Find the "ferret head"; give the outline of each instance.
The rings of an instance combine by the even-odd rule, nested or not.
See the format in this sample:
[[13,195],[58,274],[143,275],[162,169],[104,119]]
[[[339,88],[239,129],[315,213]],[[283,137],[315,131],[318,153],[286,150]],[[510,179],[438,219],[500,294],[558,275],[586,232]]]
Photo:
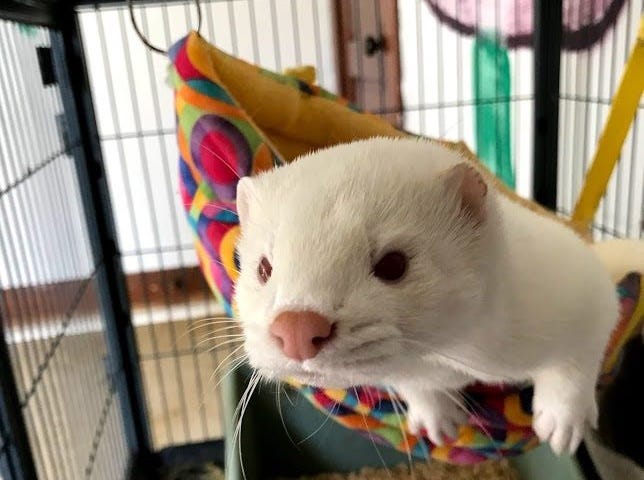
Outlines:
[[242,232],[238,248],[241,272],[236,285],[235,298],[251,366],[270,379],[292,377],[304,383],[328,387],[344,387],[357,384],[377,384],[411,366],[420,357],[450,346],[461,337],[485,283],[481,251],[490,216],[490,194],[480,174],[456,152],[426,141],[374,139],[333,147],[301,158],[288,165],[252,178],[243,178],[237,189],[237,206]]

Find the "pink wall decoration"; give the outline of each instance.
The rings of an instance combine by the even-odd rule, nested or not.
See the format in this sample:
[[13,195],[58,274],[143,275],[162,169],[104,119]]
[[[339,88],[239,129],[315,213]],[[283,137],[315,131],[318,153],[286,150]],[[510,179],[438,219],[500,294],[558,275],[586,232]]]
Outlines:
[[[532,43],[534,0],[425,0],[440,20],[460,32],[470,36],[482,32],[497,32],[509,48],[530,47]],[[600,40],[614,24],[626,0],[563,0],[562,21],[563,25],[562,48],[569,50],[587,49]]]

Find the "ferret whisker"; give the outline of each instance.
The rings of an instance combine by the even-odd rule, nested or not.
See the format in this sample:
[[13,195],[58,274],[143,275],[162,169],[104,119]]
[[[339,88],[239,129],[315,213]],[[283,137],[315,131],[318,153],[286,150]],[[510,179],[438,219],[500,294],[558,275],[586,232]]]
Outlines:
[[[227,360],[219,365],[213,373],[213,377],[217,377],[217,373],[221,373],[219,379],[215,385],[215,388],[219,386],[226,376],[227,376],[242,365],[248,360],[248,354],[242,354],[234,358]],[[224,366],[230,367],[226,370],[221,372],[217,372]]]
[[296,444],[287,428],[282,409],[281,404],[281,394],[283,391],[286,396],[286,392],[281,381],[277,379],[276,398],[276,402],[281,423],[284,430],[288,438],[291,443],[296,449],[300,450],[299,444]]
[[[459,408],[469,417],[471,413],[463,403],[448,390],[443,390],[447,397],[451,399],[457,406]],[[496,443],[491,435],[489,431],[477,417],[475,414],[473,418],[474,423],[481,429],[486,437],[490,441],[492,445],[495,445]],[[496,452],[501,455],[499,448],[495,446]]]
[[382,344],[395,339],[390,336],[386,336],[388,337],[383,337],[375,339],[369,340],[354,346],[349,349],[348,352],[350,354],[360,350],[367,349],[376,345]]
[[[445,394],[457,407],[459,409],[463,411],[469,419],[469,417],[470,413],[466,406],[456,397],[452,394],[449,390],[445,389],[440,391]],[[491,441],[492,439],[488,432],[484,432]],[[451,440],[456,440],[458,437],[458,429],[457,432],[457,437]]]
[[[216,374],[221,367],[225,365],[226,359],[224,359],[210,375],[206,385],[207,385],[207,389],[203,392],[201,401],[200,406],[201,409],[205,408],[207,397],[212,391],[216,391],[220,384],[222,380],[226,377],[233,371],[239,367],[248,356],[244,353],[239,357],[229,361],[231,363],[235,363],[241,359],[242,361],[237,365],[231,368],[211,389],[211,384]],[[230,354],[227,358],[236,353],[240,349],[237,349]]]
[[[244,345],[240,345],[235,347],[232,351],[228,353],[224,359],[220,361],[218,365],[212,373],[210,377],[209,382],[215,377],[221,368],[225,366],[227,361],[236,362],[240,357],[230,360],[229,359],[234,356],[238,352],[243,349]],[[245,352],[241,354],[241,358],[249,356]]]
[[202,328],[222,326],[223,327],[233,326],[237,326],[241,327],[240,322],[217,321],[210,322],[201,322],[197,324],[190,325],[187,329],[188,333]]
[[222,340],[226,340],[237,339],[237,341],[242,341],[245,336],[244,334],[223,334],[221,335],[217,335],[203,336],[201,340],[197,342],[195,346],[198,347],[206,343],[215,343],[215,346],[223,345],[220,343],[216,343],[217,341]]
[[516,380],[506,376],[500,375],[497,373],[489,373],[477,367],[473,367],[459,360],[444,353],[433,350],[431,351],[427,350],[427,345],[423,342],[417,340],[401,337],[400,339],[405,343],[422,347],[425,350],[421,353],[436,355],[435,356],[444,358],[445,360],[453,362],[468,370],[490,377],[495,377],[514,384]]
[[349,327],[349,333],[355,333],[359,331],[360,330],[375,326],[383,322],[377,320],[375,321],[369,321],[360,323]]
[[219,387],[224,380],[236,370],[242,366],[248,359],[248,355],[243,355],[231,361],[232,365],[220,378],[215,385],[215,389]]
[[234,339],[227,340],[223,342],[213,345],[213,347],[207,349],[206,352],[209,353],[215,352],[225,346],[233,344],[233,345],[237,344],[238,345],[241,343],[243,347],[243,339],[239,338],[232,338]]
[[244,416],[251,397],[256,388],[260,378],[259,374],[257,372],[253,372],[233,416],[233,419],[237,418],[237,420],[233,438],[233,445],[238,444],[238,455],[243,478],[246,480],[246,475],[243,461],[241,441],[241,432]]
[[291,406],[291,407],[295,407],[295,404],[291,398],[286,388],[283,387],[283,390],[284,394],[289,402]]
[[333,415],[334,415],[336,410],[338,406],[338,402],[334,402],[334,404],[330,410],[327,413],[324,420],[321,423],[314,431],[298,442],[298,446],[302,444],[311,438],[321,430],[326,424],[331,417]]
[[491,377],[495,377],[509,383],[513,383],[517,381],[512,378],[496,373],[487,372],[479,368],[478,367],[474,368],[467,364],[455,358],[445,354],[441,353],[434,352],[434,354],[447,360],[456,363],[460,365],[464,368],[476,372],[480,375]]
[[[217,203],[213,202],[207,202],[203,206],[214,208],[231,214],[237,216],[238,212],[232,208],[236,208],[235,203],[231,204],[231,208],[227,208],[227,207]],[[262,225],[256,222],[252,221],[252,219],[247,219],[246,221],[251,224],[260,227],[260,229],[266,229]],[[187,202],[189,203],[183,202],[184,209],[186,207],[192,207],[192,202]]]
[[210,390],[213,380],[216,378],[219,371],[223,366],[229,366],[229,368],[221,375],[212,388],[213,391],[216,391],[224,380],[232,373],[240,367],[248,358],[246,354],[239,355],[239,357],[224,361],[220,363],[214,371],[210,374],[207,384]]
[[208,331],[202,335],[209,335],[215,333],[227,331],[231,330],[235,331],[242,331],[240,325],[228,325],[227,327],[224,323],[224,326],[219,328],[209,328],[207,327],[212,327],[215,325],[203,324],[186,329],[186,331],[182,333],[178,340],[183,339],[186,335],[193,334],[198,331],[201,330],[208,328]]
[[194,331],[198,329],[196,327],[192,327],[188,326],[176,339],[176,342],[179,342],[183,340],[186,336],[190,335],[194,338]]
[[238,418],[237,424],[235,428],[233,444],[238,443],[238,455],[243,478],[246,480],[246,475],[243,461],[241,439],[241,432],[243,421],[247,406],[259,380],[259,376],[254,372],[250,379],[242,397],[233,418]]
[[[213,202],[206,202],[206,203],[202,205],[209,207],[214,208],[218,210],[226,212],[237,215],[237,212],[224,206],[218,204]],[[184,203],[184,207],[190,207],[192,203]]]
[[454,122],[449,126],[445,126],[447,127],[442,131],[444,132],[439,132],[439,136],[438,138],[442,139],[446,139],[445,138],[449,132],[460,125],[463,121],[462,119],[461,119]]
[[[411,449],[408,438],[407,432],[403,426],[402,419],[402,414],[404,413],[404,409],[397,402],[396,396],[391,387],[386,387],[386,390],[388,393],[394,409],[401,434],[404,440],[405,447],[408,460],[409,468],[409,472],[412,480],[415,480],[416,476],[413,467],[413,463],[411,453]],[[398,408],[400,408],[400,413],[398,409]]]
[[[211,333],[233,330],[237,330],[241,331],[241,326],[239,325],[233,325],[231,326],[225,326],[217,328],[212,328],[208,331]],[[205,328],[210,326],[212,325],[200,325],[186,330],[188,331],[182,335],[185,335],[188,333],[191,333],[197,330]]]
[[233,342],[229,343],[226,342],[221,344],[221,349],[219,345],[211,347],[195,350],[195,353],[200,354],[213,354],[217,356],[230,353],[232,349],[242,347],[244,345],[237,342]]
[[[475,424],[477,426],[481,429],[492,444],[496,444],[490,433],[483,423],[479,418],[479,414],[483,413],[483,409],[479,405],[479,409],[478,411],[469,403],[467,398],[463,394],[462,392],[457,391],[456,393],[462,400],[466,405],[470,405],[473,411],[472,420]],[[496,446],[496,450],[499,455],[501,455],[500,449]]]
[[203,317],[193,321],[197,322],[201,321],[214,320],[222,320],[237,321],[234,317],[228,316],[212,316],[208,317]]
[[366,391],[368,396],[371,403],[375,403],[373,397],[371,388],[367,388]]
[[217,152],[211,149],[203,143],[197,144],[196,140],[192,140],[192,146],[197,146],[201,148],[214,156],[235,175],[237,179],[241,179],[241,177],[233,167],[228,163],[224,157]]
[[232,214],[237,215],[237,213],[234,209],[224,207],[213,202],[209,202],[204,204],[204,206],[213,207],[221,211],[224,211]]
[[[225,270],[227,267],[222,261],[218,260],[215,259],[215,263],[219,264],[220,266],[224,267]],[[231,271],[238,275],[240,274],[240,271],[237,269],[233,267],[232,269],[231,267]]]
[[346,368],[350,368],[362,366],[367,365],[372,365],[378,362],[387,360],[391,358],[391,354],[383,354],[367,357],[355,359],[350,359],[347,361],[342,362],[342,366]]
[[[400,409],[401,412],[405,413],[406,411],[405,407],[401,404],[400,398],[395,391],[392,391],[393,395],[392,399],[391,400],[397,404]],[[422,440],[421,438],[420,443],[423,447],[424,452],[427,460],[431,459],[430,458],[430,453],[423,439]],[[392,395],[390,392],[390,396]]]
[[[498,446],[496,446],[496,443],[491,434],[487,428],[480,419],[476,413],[472,416],[474,424],[478,426],[484,432],[486,436],[495,447],[496,452],[501,458],[502,453]],[[456,393],[463,398],[463,395],[459,392]]]
[[234,333],[237,329],[233,329],[233,332],[221,333],[222,331],[217,330],[208,332],[201,335],[201,338],[207,340],[214,340],[222,338],[246,337],[244,333]]
[[484,413],[485,409],[479,402],[460,391],[456,392],[462,399],[468,407],[470,407],[474,415]]
[[[362,410],[361,414],[365,428],[368,433],[368,436],[376,452],[376,453],[380,460],[389,477],[389,478],[393,478],[390,470],[387,466],[385,461],[373,438],[373,435],[369,426],[365,414]],[[356,387],[352,387],[355,397],[358,398]]]
[[189,322],[192,325],[199,325],[203,323],[211,323],[215,324],[224,323],[240,323],[238,320],[230,317],[207,317],[196,320],[193,320]]

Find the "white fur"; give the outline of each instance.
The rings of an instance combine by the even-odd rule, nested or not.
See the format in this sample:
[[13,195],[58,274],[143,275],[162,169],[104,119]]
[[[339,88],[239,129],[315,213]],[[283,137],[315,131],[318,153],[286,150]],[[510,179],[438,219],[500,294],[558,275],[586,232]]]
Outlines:
[[[329,387],[345,387],[357,384],[384,384],[394,387],[407,400],[412,427],[426,427],[431,439],[440,444],[443,434],[454,434],[454,424],[463,421],[447,398],[458,389],[475,380],[490,382],[535,382],[534,429],[543,441],[549,441],[556,452],[575,451],[586,422],[596,423],[594,387],[604,348],[619,313],[613,281],[590,249],[572,231],[558,223],[521,207],[489,187],[486,199],[486,220],[478,226],[462,214],[457,191],[449,190],[440,174],[464,160],[455,152],[422,140],[373,139],[323,150],[252,179],[243,179],[238,188],[238,208],[243,231],[239,246],[241,274],[236,287],[236,298],[246,337],[245,344],[251,365],[268,379],[293,376],[306,383]],[[284,309],[313,309],[337,323],[337,337],[314,358],[301,363],[286,358],[268,333],[271,320]],[[410,257],[409,270],[399,283],[385,284],[371,274],[373,263],[390,249],[402,250]],[[273,265],[272,278],[263,286],[257,279],[257,263],[265,255]]]

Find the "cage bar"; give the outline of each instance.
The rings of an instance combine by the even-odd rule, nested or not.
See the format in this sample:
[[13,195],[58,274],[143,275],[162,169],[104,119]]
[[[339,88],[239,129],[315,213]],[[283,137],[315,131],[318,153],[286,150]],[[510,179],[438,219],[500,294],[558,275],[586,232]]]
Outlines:
[[7,471],[11,478],[28,480],[37,478],[35,463],[19,399],[17,394],[18,390],[16,382],[13,376],[13,370],[9,367],[12,362],[5,342],[6,336],[4,329],[4,316],[0,310],[0,351],[0,375],[0,459],[5,461],[0,463],[0,475],[4,474],[2,466],[5,462]]
[[[220,389],[214,392],[208,377],[229,350],[211,352],[191,328],[200,317],[222,315],[200,273],[176,188],[174,116],[170,91],[163,85],[166,59],[144,50],[134,35],[122,0],[77,0],[63,6],[60,0],[5,0],[0,8],[0,36],[0,282],[5,289],[0,297],[0,365],[12,365],[0,373],[0,478],[120,478],[132,465],[156,476],[156,467],[205,454],[220,460],[224,419]],[[507,96],[497,84],[487,98],[477,98],[469,84],[475,33],[459,34],[432,12],[429,0],[314,0],[306,5],[296,0],[203,0],[202,36],[227,52],[274,71],[306,63],[316,66],[319,84],[412,133],[465,141],[472,150],[477,150],[474,117],[477,107],[509,105],[512,120],[511,151],[518,192],[569,216],[605,119],[642,11],[642,0],[625,0],[613,27],[591,49],[566,51],[562,0],[535,0],[533,45],[508,50],[512,88]],[[596,239],[643,238],[644,180],[642,101],[592,229]],[[164,49],[195,24],[195,4],[187,0],[135,0],[135,13],[144,34]],[[502,27],[501,0],[473,0],[474,16],[480,21],[486,8],[494,9],[493,30]],[[455,19],[468,13],[458,0]],[[86,368],[76,369],[76,358],[88,359]],[[57,229],[39,220],[55,216]],[[66,281],[52,280],[55,271],[67,274]],[[31,31],[14,21],[38,26]]]
[[553,210],[557,208],[557,188],[559,95],[562,10],[562,0],[534,0],[534,76],[535,99],[534,120],[533,175],[533,196],[536,201]]
[[94,262],[100,267],[97,276],[98,291],[109,342],[113,349],[115,375],[123,374],[124,381],[110,386],[110,391],[117,390],[122,397],[126,426],[132,429],[128,434],[129,449],[135,454],[144,457],[150,455],[151,449],[145,408],[142,396],[139,366],[129,306],[116,238],[111,206],[93,109],[87,72],[82,54],[82,43],[78,23],[73,11],[68,11],[68,21],[60,26],[61,36],[52,40],[61,90],[70,137],[78,140],[81,147],[74,150],[75,162]]

